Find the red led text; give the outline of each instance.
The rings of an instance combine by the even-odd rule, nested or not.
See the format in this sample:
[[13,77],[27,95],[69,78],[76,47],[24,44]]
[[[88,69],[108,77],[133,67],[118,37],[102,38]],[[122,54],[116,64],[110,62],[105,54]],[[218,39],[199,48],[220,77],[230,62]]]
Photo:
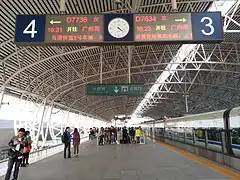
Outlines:
[[151,16],[147,15],[149,16],[145,16],[141,15],[143,16],[135,16],[135,22],[156,22],[157,20],[156,16]]
[[69,23],[87,23],[88,21],[88,17],[74,16],[70,16],[72,17],[66,17],[66,22]]

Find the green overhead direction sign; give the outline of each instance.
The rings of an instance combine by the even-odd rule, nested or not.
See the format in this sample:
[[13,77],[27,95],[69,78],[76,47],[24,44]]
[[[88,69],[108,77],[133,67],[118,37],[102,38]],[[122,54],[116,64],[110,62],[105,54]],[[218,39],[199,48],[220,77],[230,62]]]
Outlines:
[[88,84],[86,88],[86,94],[89,96],[121,96],[125,95],[130,96],[140,96],[144,95],[144,85],[142,84]]

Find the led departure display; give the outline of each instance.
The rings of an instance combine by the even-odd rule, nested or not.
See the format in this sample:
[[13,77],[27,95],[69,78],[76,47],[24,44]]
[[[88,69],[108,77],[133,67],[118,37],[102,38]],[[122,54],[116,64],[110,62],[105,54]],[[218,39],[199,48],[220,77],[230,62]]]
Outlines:
[[193,39],[192,34],[191,18],[191,14],[187,13],[175,13],[171,14],[136,14],[134,17],[134,36],[136,42],[157,41],[188,41]]
[[91,15],[22,15],[18,15],[16,19],[15,42],[18,44],[26,45],[28,46],[33,44],[40,45],[77,45],[82,44],[86,45],[91,44],[99,45],[114,44],[123,44],[154,43],[206,43],[220,41],[224,41],[224,36],[222,24],[222,17],[220,12],[195,12],[193,13],[178,13],[156,14],[113,14]]
[[103,42],[103,20],[102,15],[51,15],[46,16],[45,38],[45,42],[48,43],[62,42],[66,43],[77,42]]

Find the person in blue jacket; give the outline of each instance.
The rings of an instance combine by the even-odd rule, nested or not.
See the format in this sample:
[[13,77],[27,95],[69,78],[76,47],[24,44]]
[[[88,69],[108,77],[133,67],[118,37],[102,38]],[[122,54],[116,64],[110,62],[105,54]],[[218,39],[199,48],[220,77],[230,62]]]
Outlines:
[[71,158],[71,140],[70,127],[66,127],[64,134],[64,142],[65,140],[64,145],[64,158],[66,158],[67,153],[66,152],[68,149],[68,158]]

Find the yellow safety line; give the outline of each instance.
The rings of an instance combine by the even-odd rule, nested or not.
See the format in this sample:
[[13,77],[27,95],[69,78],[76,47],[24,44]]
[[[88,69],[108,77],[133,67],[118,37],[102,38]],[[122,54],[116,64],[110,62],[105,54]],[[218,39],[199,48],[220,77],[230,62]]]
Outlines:
[[208,168],[212,169],[217,172],[224,175],[229,178],[233,180],[240,180],[240,174],[234,172],[221,166],[208,161],[194,155],[186,152],[180,149],[179,149],[155,139],[153,137],[149,137],[150,139],[154,139],[157,143],[179,154],[183,156],[193,160],[198,163],[208,167]]

